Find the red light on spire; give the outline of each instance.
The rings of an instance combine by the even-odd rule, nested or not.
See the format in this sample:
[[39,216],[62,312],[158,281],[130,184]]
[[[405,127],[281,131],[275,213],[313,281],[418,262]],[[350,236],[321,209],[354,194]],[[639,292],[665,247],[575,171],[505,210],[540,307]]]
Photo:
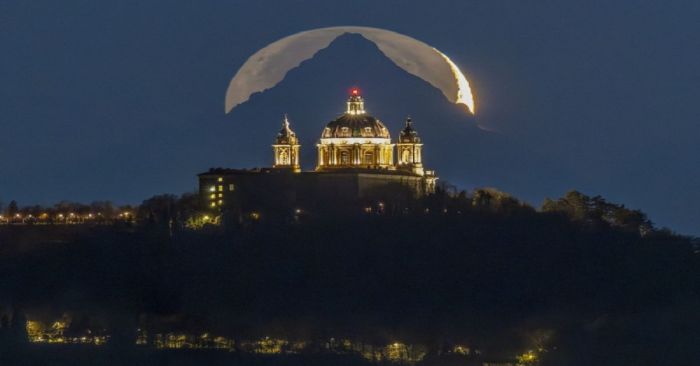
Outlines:
[[358,88],[355,87],[351,89],[351,93],[354,97],[355,96],[359,95],[360,92]]

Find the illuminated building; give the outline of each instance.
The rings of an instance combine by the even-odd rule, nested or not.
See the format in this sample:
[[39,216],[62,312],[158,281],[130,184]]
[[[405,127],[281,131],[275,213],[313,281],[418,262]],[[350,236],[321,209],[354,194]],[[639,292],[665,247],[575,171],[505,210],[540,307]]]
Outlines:
[[279,132],[273,145],[272,144],[274,155],[274,168],[283,169],[290,169],[295,172],[300,172],[299,155],[300,146],[296,134],[291,130],[289,121],[286,115],[284,117],[282,128]]
[[[217,211],[233,212],[240,217],[259,219],[278,214],[312,211],[353,209],[361,207],[364,212],[368,202],[375,203],[390,191],[403,190],[416,197],[434,192],[437,178],[434,171],[424,169],[422,158],[422,142],[409,117],[406,121],[396,143],[392,142],[389,130],[380,120],[368,114],[358,89],[352,89],[346,104],[346,111],[326,125],[317,144],[317,163],[314,170],[302,171],[299,161],[301,146],[286,114],[283,120],[282,127],[273,142],[273,164],[271,168],[248,169],[233,169],[215,168],[199,175],[200,195],[208,208]],[[360,200],[365,202],[362,206],[357,206]]]
[[381,121],[366,113],[364,109],[364,102],[357,89],[353,89],[347,103],[347,108],[345,113],[327,124],[318,143],[318,156],[317,171],[324,171],[336,169],[356,168],[379,169],[388,169],[394,167],[393,154],[393,147],[388,130]]

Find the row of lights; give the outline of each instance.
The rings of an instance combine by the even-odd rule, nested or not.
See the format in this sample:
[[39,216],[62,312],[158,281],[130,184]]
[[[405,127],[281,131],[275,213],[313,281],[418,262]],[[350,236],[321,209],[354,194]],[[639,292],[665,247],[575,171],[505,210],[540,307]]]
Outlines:
[[[34,219],[34,218],[43,220],[49,218],[49,214],[43,213],[37,216],[30,214],[24,216],[18,213],[14,215],[8,216],[0,215],[0,221],[3,221],[13,219]],[[103,217],[102,213],[98,213],[96,214],[90,213],[84,216],[77,215],[74,213],[70,213],[66,215],[59,213],[54,217],[61,220],[68,219],[93,219],[97,217]],[[120,218],[128,219],[133,217],[133,214],[130,212],[123,212],[118,215],[119,219]]]

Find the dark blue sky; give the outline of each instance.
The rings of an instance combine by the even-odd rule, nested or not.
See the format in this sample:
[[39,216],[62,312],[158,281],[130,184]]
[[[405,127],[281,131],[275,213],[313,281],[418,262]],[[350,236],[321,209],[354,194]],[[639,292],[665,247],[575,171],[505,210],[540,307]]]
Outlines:
[[[436,169],[442,178],[461,187],[493,186],[538,205],[544,197],[558,197],[572,188],[646,211],[655,223],[685,233],[700,235],[700,22],[700,1],[366,1],[247,1],[3,1],[0,9],[0,201],[18,200],[20,204],[51,203],[60,200],[138,202],[156,193],[192,191],[196,185],[195,174],[212,166],[246,167],[270,165],[270,144],[285,111],[303,140],[304,168],[313,168],[314,143],[325,123],[343,109],[345,94],[351,83],[363,88],[369,112],[385,121],[395,134],[404,116],[411,113],[425,141],[427,165]],[[301,30],[338,25],[363,25],[393,30],[427,42],[450,56],[472,81],[477,103],[476,122],[497,132],[487,132],[473,127],[476,121],[445,101],[438,90],[396,68],[368,42],[356,36],[345,36],[293,73],[275,89],[256,96],[229,115],[223,115],[224,94],[230,78],[249,55],[273,41]]]

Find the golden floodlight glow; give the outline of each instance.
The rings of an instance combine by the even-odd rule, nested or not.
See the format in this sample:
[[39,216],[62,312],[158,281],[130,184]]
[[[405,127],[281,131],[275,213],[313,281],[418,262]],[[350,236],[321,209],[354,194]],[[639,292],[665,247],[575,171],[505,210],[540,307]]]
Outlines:
[[464,104],[469,109],[472,114],[475,114],[475,105],[473,96],[471,88],[468,81],[456,64],[447,56],[438,50],[434,48],[432,49],[442,56],[449,65],[456,80],[458,85],[458,89],[455,103]]

